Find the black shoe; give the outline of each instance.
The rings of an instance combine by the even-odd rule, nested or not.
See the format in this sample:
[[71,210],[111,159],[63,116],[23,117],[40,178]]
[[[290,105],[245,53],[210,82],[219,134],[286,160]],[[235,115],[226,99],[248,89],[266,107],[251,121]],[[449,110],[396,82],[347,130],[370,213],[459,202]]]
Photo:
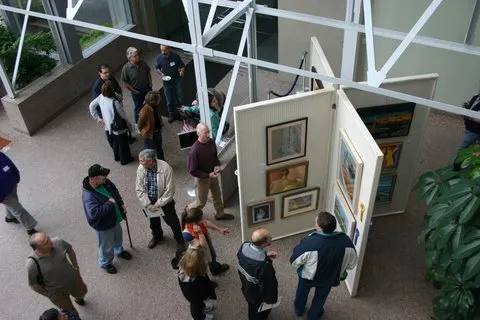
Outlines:
[[157,246],[157,244],[161,242],[163,240],[163,236],[159,237],[155,237],[156,236],[152,237],[152,238],[148,244],[148,248],[152,249]]
[[15,217],[11,218],[5,217],[5,222],[8,223],[12,223],[19,224],[18,218],[17,220]]
[[174,117],[169,117],[168,119],[168,123],[173,123],[175,121]]
[[214,281],[210,280],[212,281],[210,281],[214,289],[216,289],[218,287],[218,283]]
[[103,267],[102,268],[106,270],[106,272],[110,274],[114,274],[117,273],[117,269],[111,264],[108,265]]
[[126,165],[136,160],[135,159],[135,158],[132,157],[123,162],[121,162],[121,165]]
[[38,231],[33,228],[28,230],[27,229],[27,234],[30,235],[32,235],[38,232]]
[[134,137],[130,136],[129,139],[129,144],[132,144],[138,140]]
[[219,275],[227,271],[228,269],[229,271],[230,266],[227,264],[221,264],[220,268],[217,270],[214,271],[216,272],[211,272],[213,276]]
[[126,260],[130,260],[132,259],[132,255],[127,251],[126,250],[122,251],[119,255],[116,256],[118,257]]
[[171,265],[173,269],[178,270],[179,268],[179,264],[180,258],[176,257],[175,257],[171,259]]
[[76,303],[81,306],[84,306],[85,304],[85,300],[82,298],[76,298],[74,299],[75,303]]

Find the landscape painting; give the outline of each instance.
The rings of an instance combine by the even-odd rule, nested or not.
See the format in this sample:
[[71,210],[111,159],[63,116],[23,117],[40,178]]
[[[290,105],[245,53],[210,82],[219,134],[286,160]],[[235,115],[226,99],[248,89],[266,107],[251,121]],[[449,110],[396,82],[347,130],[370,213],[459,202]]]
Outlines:
[[354,233],[356,226],[356,221],[349,207],[346,202],[342,192],[341,192],[338,187],[335,189],[334,210],[334,214],[337,220],[337,229],[339,229],[346,234],[353,240]]
[[375,202],[380,203],[391,202],[392,200],[395,185],[396,179],[396,174],[389,174],[387,175],[381,175],[379,181],[376,196]]

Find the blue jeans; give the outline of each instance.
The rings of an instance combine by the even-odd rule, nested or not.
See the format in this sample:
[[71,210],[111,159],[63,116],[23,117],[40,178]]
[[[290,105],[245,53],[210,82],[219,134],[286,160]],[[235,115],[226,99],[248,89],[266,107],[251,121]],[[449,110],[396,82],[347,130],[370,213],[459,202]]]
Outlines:
[[165,160],[162,139],[162,135],[161,131],[156,131],[152,133],[154,134],[153,135],[152,139],[148,138],[144,138],[144,145],[146,149],[153,149],[156,151],[157,159],[166,161]]
[[303,315],[308,297],[311,288],[315,287],[315,294],[313,298],[310,310],[308,314],[307,320],[317,320],[323,312],[324,308],[323,307],[326,300],[331,289],[331,286],[314,286],[312,281],[303,279],[299,277],[299,280],[294,303],[295,311],[296,315],[299,316]]
[[149,88],[137,89],[140,93],[133,93],[132,91],[132,99],[134,103],[134,117],[135,123],[138,123],[138,115],[140,111],[143,106],[146,94],[150,91],[152,91],[152,87],[147,87]]
[[171,84],[165,85],[164,83],[164,90],[169,117],[173,117],[175,116],[177,106],[182,103],[182,83],[181,79],[177,79]]
[[123,241],[123,232],[120,223],[118,223],[113,227],[103,231],[97,231],[97,235],[99,250],[99,258],[98,262],[101,267],[105,267],[113,262],[114,255],[118,255],[125,250],[122,245]]
[[464,138],[461,145],[460,144],[460,148],[466,148],[470,146],[475,140],[480,140],[480,134],[472,132],[468,130],[465,130],[465,133]]

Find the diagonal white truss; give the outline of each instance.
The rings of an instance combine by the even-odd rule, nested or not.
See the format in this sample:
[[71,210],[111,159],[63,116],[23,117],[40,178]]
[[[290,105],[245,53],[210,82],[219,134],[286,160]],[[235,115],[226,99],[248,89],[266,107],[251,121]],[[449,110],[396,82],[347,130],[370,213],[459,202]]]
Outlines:
[[[26,30],[28,23],[29,14],[25,14],[19,44],[13,73],[12,78],[12,87],[15,88],[16,86],[16,81],[17,79],[19,66],[22,53]],[[29,12],[31,7],[31,4],[32,0],[28,0],[26,7],[26,11]]]
[[66,17],[69,19],[73,19],[80,8],[84,1],[85,0],[78,0],[78,1],[74,7],[72,1],[73,0],[68,0],[68,5],[66,11]]
[[[194,58],[200,62],[196,64],[197,79],[197,89],[202,100],[202,115],[202,120],[208,122],[208,99],[206,95],[206,84],[204,64],[204,57],[211,57],[221,61],[222,59],[251,65],[312,78],[335,84],[345,85],[365,91],[415,103],[455,114],[467,116],[480,120],[480,113],[441,102],[418,97],[380,88],[373,87],[363,83],[358,83],[347,79],[331,77],[283,65],[268,62],[248,57],[244,57],[210,49],[204,47],[205,43],[200,41],[190,44],[176,42],[164,39],[89,23],[26,10],[4,5],[0,5],[1,10],[32,16],[48,20],[87,28],[158,44],[163,44],[192,53]],[[366,29],[363,25],[354,23],[292,12],[255,5],[253,9],[255,14],[262,14],[311,23],[363,33]],[[433,47],[480,56],[480,47],[467,45],[428,37],[416,36],[411,42]],[[189,9],[186,14],[198,21],[194,24],[199,25],[199,2],[209,4],[216,0],[185,0]],[[388,29],[373,28],[373,35],[399,40],[403,41],[408,34]],[[246,8],[243,2],[235,2],[218,0],[218,5],[231,8],[242,7],[244,12]],[[202,38],[200,28],[195,27],[189,19],[190,32],[198,39]],[[221,29],[217,25],[208,30],[214,34],[218,33],[213,28]],[[8,89],[11,85],[7,82],[5,87],[10,96],[14,97]],[[223,20],[230,21],[232,17]],[[227,26],[226,21],[222,28]],[[3,76],[2,81],[6,82]],[[235,15],[239,13],[240,8]]]
[[209,30],[210,30],[217,7],[218,0],[213,0],[213,1],[210,8],[206,23],[204,28],[203,35]]

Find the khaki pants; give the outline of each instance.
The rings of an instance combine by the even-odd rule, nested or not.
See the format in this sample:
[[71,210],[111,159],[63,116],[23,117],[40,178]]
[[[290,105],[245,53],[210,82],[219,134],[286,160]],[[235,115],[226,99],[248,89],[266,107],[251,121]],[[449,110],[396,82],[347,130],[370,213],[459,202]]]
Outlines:
[[214,207],[216,211],[216,215],[222,215],[224,211],[223,203],[222,199],[222,195],[219,183],[218,178],[209,178],[201,179],[195,178],[196,192],[196,200],[189,205],[188,208],[198,208],[203,209],[205,205],[208,198],[209,190],[211,194]]
[[67,292],[53,292],[49,297],[52,303],[59,308],[72,312],[78,315],[78,311],[74,307],[70,298],[70,295],[74,297],[79,299],[84,297],[88,291],[85,283],[84,282],[78,270],[76,273],[74,281],[73,286],[70,292],[66,291]]

